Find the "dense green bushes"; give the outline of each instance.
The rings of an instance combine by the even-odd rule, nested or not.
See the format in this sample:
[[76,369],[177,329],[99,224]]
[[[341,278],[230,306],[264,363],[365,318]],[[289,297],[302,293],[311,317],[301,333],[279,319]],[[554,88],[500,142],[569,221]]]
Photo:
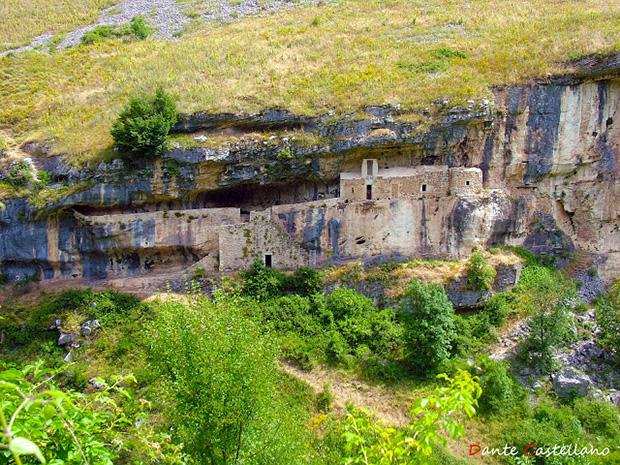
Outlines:
[[270,465],[274,463],[303,464],[305,435],[304,420],[300,413],[289,408],[277,391],[278,376],[273,345],[262,335],[258,326],[239,311],[232,301],[220,300],[212,303],[201,299],[189,305],[169,303],[162,305],[151,328],[152,340],[152,360],[155,368],[163,374],[165,391],[169,393],[172,404],[166,413],[170,422],[175,425],[175,437],[184,444],[196,463],[219,465],[246,463]]
[[177,120],[177,112],[175,103],[172,97],[160,87],[152,97],[143,95],[131,97],[129,102],[119,115],[117,119],[113,124],[111,131],[116,147],[128,154],[143,156],[154,156],[160,154],[166,147],[170,130]]
[[452,340],[455,336],[454,317],[454,310],[443,287],[439,284],[422,282],[414,279],[406,289],[401,300],[399,308],[399,316],[403,323],[407,350],[407,360],[412,367],[423,372],[432,370],[449,357]]

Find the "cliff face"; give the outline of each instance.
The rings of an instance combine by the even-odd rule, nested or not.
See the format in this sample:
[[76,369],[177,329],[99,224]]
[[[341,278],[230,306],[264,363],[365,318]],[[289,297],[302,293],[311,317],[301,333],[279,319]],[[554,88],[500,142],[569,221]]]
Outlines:
[[[128,166],[120,160],[77,171],[54,158],[34,158],[34,164],[51,172],[54,186],[73,185],[74,193],[37,209],[25,198],[4,200],[5,208],[0,210],[0,269],[13,280],[35,273],[46,279],[80,277],[89,279],[146,273],[216,260],[207,244],[217,242],[211,234],[214,226],[223,224],[218,215],[196,214],[196,209],[237,208],[232,214],[241,219],[250,212],[277,206],[283,231],[302,217],[308,219],[289,235],[303,247],[299,254],[313,256],[316,242],[304,236],[321,237],[327,248],[349,251],[347,256],[365,258],[391,254],[392,249],[407,250],[414,255],[429,255],[426,246],[434,241],[442,246],[430,249],[430,255],[467,255],[472,245],[523,245],[533,251],[553,256],[560,265],[576,250],[588,253],[605,281],[620,274],[620,183],[618,179],[620,144],[620,68],[617,58],[579,76],[496,90],[493,101],[458,109],[436,108],[426,114],[409,115],[396,108],[368,107],[363,115],[340,119],[299,117],[280,110],[256,115],[193,115],[182,118],[175,131],[211,135],[232,131],[240,137],[220,147],[177,148],[157,161]],[[485,187],[491,191],[420,204],[414,217],[388,215],[398,229],[390,232],[374,227],[371,218],[358,222],[360,231],[346,244],[337,242],[338,226],[333,220],[309,221],[319,213],[297,212],[296,221],[287,219],[285,205],[339,197],[339,172],[359,169],[361,159],[376,158],[381,168],[435,164],[481,168]],[[381,230],[397,238],[415,218],[415,245],[367,251],[355,238]],[[249,132],[261,132],[265,137],[241,137]]]

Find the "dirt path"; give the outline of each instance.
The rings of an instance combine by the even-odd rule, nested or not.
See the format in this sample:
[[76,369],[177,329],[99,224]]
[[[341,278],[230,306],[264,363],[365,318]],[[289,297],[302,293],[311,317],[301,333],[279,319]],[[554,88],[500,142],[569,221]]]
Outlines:
[[348,379],[332,371],[328,371],[322,368],[316,368],[309,372],[300,369],[290,364],[282,363],[283,369],[291,375],[305,382],[313,388],[315,392],[320,392],[327,383],[334,395],[334,405],[337,410],[343,410],[348,402],[375,412],[379,418],[396,425],[402,425],[408,422],[407,412],[412,400],[405,395],[389,392],[377,386],[371,386],[354,378]]

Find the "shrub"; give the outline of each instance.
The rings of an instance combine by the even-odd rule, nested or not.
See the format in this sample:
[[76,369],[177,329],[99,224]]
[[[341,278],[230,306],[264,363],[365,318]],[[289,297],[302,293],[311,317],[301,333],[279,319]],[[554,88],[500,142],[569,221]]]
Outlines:
[[348,288],[338,288],[326,298],[326,308],[333,316],[334,326],[350,347],[354,350],[359,346],[364,345],[377,354],[385,356],[396,350],[402,342],[402,330],[395,320],[395,313],[390,309],[380,310],[375,307],[372,300]]
[[250,269],[246,272],[242,272],[241,275],[244,281],[241,290],[242,294],[246,295],[260,301],[265,301],[281,296],[283,284],[285,278],[283,274],[265,266],[260,260],[255,260]]
[[455,332],[455,337],[453,341],[453,353],[465,356],[475,351],[484,347],[489,340],[491,324],[488,314],[484,312],[479,312],[461,315],[454,314]]
[[9,145],[8,144],[4,138],[0,136],[0,156],[4,155],[8,150],[9,149]]
[[598,324],[601,330],[597,340],[600,345],[614,354],[617,363],[620,363],[620,306],[613,304],[611,300],[604,299],[599,301],[597,305],[596,318]]
[[122,111],[114,123],[111,131],[116,147],[125,152],[131,154],[145,156],[152,156],[160,154],[166,147],[170,130],[177,120],[176,106],[172,97],[160,87],[153,96],[135,96],[131,98],[128,104]]
[[147,38],[151,33],[151,29],[145,21],[144,17],[140,16],[136,16],[131,20],[130,24],[130,28],[132,35],[139,40],[143,40]]
[[101,42],[109,38],[116,37],[117,35],[116,28],[111,25],[103,25],[95,27],[94,29],[88,31],[83,35],[81,39],[81,43],[85,45],[90,45]]
[[329,412],[332,408],[334,400],[334,395],[329,384],[324,384],[322,389],[316,396],[316,407],[318,411]]
[[495,326],[499,326],[504,323],[511,312],[513,308],[515,297],[511,292],[505,292],[503,293],[494,294],[485,304],[483,312],[488,315],[490,323]]
[[580,398],[575,401],[573,409],[582,426],[590,433],[596,435],[602,435],[611,438],[616,438],[620,436],[620,415],[617,408],[609,402]]
[[491,266],[489,264],[483,253],[477,250],[474,250],[467,263],[466,272],[468,287],[474,290],[486,291],[491,288],[496,276],[496,270]]
[[284,276],[282,286],[283,292],[288,293],[296,294],[304,296],[309,296],[321,291],[322,287],[321,275],[318,271],[307,267],[301,267],[295,271],[291,276]]
[[518,392],[518,387],[511,376],[505,363],[491,360],[486,357],[478,361],[482,369],[482,373],[480,377],[480,384],[482,388],[482,394],[479,400],[480,412],[486,414],[495,414],[503,412],[514,407]]
[[404,327],[404,338],[406,342],[408,353],[407,357],[410,365],[425,372],[435,368],[444,360],[448,358],[452,341],[455,337],[454,322],[454,310],[443,287],[436,283],[424,283],[418,280],[413,280],[406,289],[400,302],[399,309],[399,315]]

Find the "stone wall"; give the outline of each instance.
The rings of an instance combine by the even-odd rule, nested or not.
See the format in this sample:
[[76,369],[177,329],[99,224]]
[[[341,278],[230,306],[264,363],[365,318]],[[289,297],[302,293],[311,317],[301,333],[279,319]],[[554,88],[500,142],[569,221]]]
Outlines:
[[248,223],[222,226],[219,231],[219,267],[222,272],[237,271],[249,268],[253,261],[257,259],[263,261],[268,254],[271,258],[270,266],[280,269],[293,269],[309,265],[308,253],[302,249],[286,232],[277,222],[272,221],[272,213],[270,209],[260,212],[252,212]]
[[452,194],[476,194],[482,189],[482,171],[478,168],[448,168],[448,166],[419,166],[417,167],[397,167],[379,170],[377,176],[371,177],[366,177],[358,173],[341,173],[341,199],[353,201],[360,201],[367,200],[367,186],[372,185],[371,200],[387,200],[403,198],[419,198],[446,197]]

